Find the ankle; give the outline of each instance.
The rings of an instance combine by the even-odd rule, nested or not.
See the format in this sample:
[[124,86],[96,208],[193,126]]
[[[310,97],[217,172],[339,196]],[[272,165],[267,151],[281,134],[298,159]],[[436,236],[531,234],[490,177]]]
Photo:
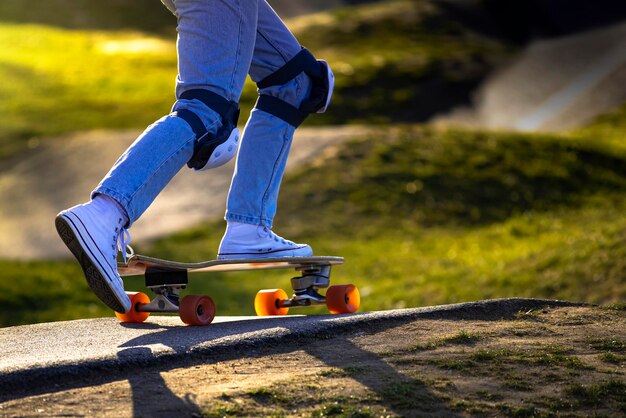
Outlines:
[[130,222],[125,208],[116,200],[108,195],[99,194],[94,197],[90,203],[96,208],[103,213],[106,218],[111,220],[114,224],[121,224],[121,226],[126,226]]
[[[265,226],[259,224],[234,221],[227,221],[226,234],[243,234],[251,232],[256,232],[259,228],[263,228]],[[267,228],[268,230],[271,228]]]

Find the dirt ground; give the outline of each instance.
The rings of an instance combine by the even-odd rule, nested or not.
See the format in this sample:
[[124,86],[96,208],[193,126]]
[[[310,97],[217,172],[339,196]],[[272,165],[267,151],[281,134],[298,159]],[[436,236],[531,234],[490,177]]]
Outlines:
[[548,416],[624,416],[626,412],[626,312],[623,307],[569,307],[523,312],[508,320],[481,321],[459,320],[414,320],[402,323],[382,323],[317,340],[300,340],[285,344],[194,361],[175,368],[150,368],[122,371],[121,376],[81,376],[0,404],[0,416],[69,416],[138,417],[305,416],[379,417],[384,416],[508,416],[525,417]]

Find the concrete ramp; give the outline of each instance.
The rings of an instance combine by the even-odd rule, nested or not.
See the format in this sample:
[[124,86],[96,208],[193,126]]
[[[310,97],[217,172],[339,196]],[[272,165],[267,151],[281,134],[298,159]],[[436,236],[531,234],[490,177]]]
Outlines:
[[256,349],[295,343],[306,344],[307,340],[335,336],[343,332],[365,331],[374,326],[393,326],[401,323],[420,319],[497,320],[509,318],[520,312],[548,307],[581,305],[564,301],[514,298],[420,308],[342,315],[263,317],[218,317],[215,323],[205,327],[185,327],[177,317],[152,316],[143,324],[119,324],[115,318],[80,320],[12,327],[0,329],[0,393],[0,403],[10,399],[23,391],[36,392],[38,387],[48,387],[60,381],[96,373],[99,377],[111,375],[111,379],[125,371],[153,366],[169,369],[200,361],[209,361],[213,357],[226,354],[244,358],[254,353]]

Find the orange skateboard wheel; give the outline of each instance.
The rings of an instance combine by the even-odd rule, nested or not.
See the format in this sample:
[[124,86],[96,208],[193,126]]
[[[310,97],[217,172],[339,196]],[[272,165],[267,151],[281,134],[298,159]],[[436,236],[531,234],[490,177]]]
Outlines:
[[280,307],[280,302],[289,299],[285,291],[281,289],[267,289],[265,290],[260,290],[256,295],[254,302],[256,314],[260,316],[286,315],[290,309],[286,307]]
[[183,322],[188,325],[199,326],[204,326],[210,324],[215,317],[216,309],[214,302],[209,296],[201,295],[188,295],[181,300],[179,314],[180,317]]
[[122,322],[127,323],[140,323],[145,321],[149,317],[150,313],[148,312],[141,312],[137,310],[138,306],[144,304],[150,303],[150,299],[145,293],[141,292],[126,292],[131,302],[131,308],[128,313],[123,313],[115,312],[116,317]]
[[326,304],[329,311],[333,314],[353,313],[357,311],[360,305],[360,295],[357,287],[351,284],[347,284],[345,285],[335,285],[328,288],[326,295]]

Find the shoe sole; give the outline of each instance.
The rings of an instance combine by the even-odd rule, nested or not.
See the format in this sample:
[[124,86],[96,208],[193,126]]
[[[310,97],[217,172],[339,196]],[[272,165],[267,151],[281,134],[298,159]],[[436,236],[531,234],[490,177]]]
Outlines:
[[217,260],[238,259],[249,259],[268,258],[283,257],[287,258],[292,257],[309,257],[313,255],[312,250],[298,254],[297,251],[307,248],[307,246],[305,246],[294,249],[277,250],[263,253],[218,253]]
[[128,311],[117,295],[109,278],[99,268],[97,258],[95,262],[85,249],[86,245],[77,227],[72,225],[74,221],[63,215],[58,215],[55,221],[55,225],[59,236],[74,256],[78,261],[83,271],[87,283],[93,292],[103,303],[116,312],[124,313]]

